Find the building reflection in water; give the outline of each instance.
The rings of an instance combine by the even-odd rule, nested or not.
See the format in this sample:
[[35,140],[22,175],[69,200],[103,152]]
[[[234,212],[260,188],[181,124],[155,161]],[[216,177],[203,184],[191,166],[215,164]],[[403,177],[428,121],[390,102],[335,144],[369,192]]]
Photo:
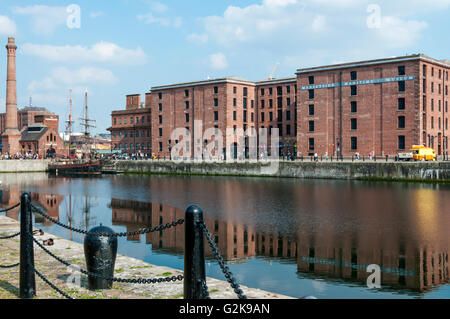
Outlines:
[[[367,266],[374,264],[380,265],[382,271],[381,278],[382,286],[394,290],[404,289],[415,292],[424,292],[432,288],[449,282],[448,263],[448,234],[434,234],[434,239],[427,243],[422,243],[414,238],[406,238],[402,232],[390,232],[391,236],[387,237],[373,229],[357,231],[341,229],[336,225],[328,223],[318,232],[312,232],[310,224],[300,224],[295,235],[268,231],[269,225],[262,226],[262,232],[253,225],[206,218],[205,222],[224,258],[231,263],[243,262],[250,257],[263,257],[269,259],[281,259],[285,262],[297,263],[298,277],[322,278],[332,281],[365,285],[368,277]],[[129,200],[112,199],[111,204],[113,225],[126,226],[127,231],[135,231],[145,227],[153,227],[184,218],[184,211],[167,205],[141,202]],[[152,245],[153,250],[162,250],[181,255],[184,248],[184,227],[176,227],[163,231],[145,234],[145,242]],[[377,203],[365,203],[372,205],[360,217],[360,223],[368,222],[373,223],[373,212],[377,210]],[[418,218],[416,225],[407,225],[407,229],[421,232],[424,226]],[[389,212],[385,212],[380,218],[386,218],[380,224],[392,223],[394,219],[389,220]],[[213,258],[209,247],[205,247],[207,258]],[[132,241],[141,241],[141,236],[127,238]],[[418,190],[415,196],[424,196],[421,192],[429,190]],[[425,213],[418,208],[417,214]],[[326,195],[333,197],[332,193]]]
[[[53,194],[35,193],[29,192],[32,203],[45,211],[47,215],[59,221],[59,208],[61,203],[64,199],[64,195]],[[2,187],[1,193],[1,197],[2,205],[5,208],[10,207],[20,202],[21,197],[22,193],[20,185],[15,184],[7,185]],[[20,212],[20,207],[18,207],[5,213],[6,216],[18,221]],[[37,223],[41,223],[47,226],[51,225],[53,223],[39,215],[35,215],[35,220]]]
[[[205,222],[222,254],[229,263],[242,263],[251,258],[260,258],[272,261],[296,264],[298,278],[322,279],[328,282],[365,286],[369,274],[366,270],[368,265],[377,264],[382,268],[381,281],[383,287],[395,291],[405,290],[416,293],[426,292],[435,287],[449,283],[449,261],[450,197],[446,188],[443,192],[439,190],[440,185],[391,184],[375,183],[308,182],[219,178],[214,179],[139,178],[125,177],[111,177],[106,186],[112,189],[120,189],[119,196],[123,198],[148,198],[149,202],[106,198],[103,206],[111,216],[112,225],[124,227],[130,232],[146,227],[153,227],[184,218],[184,210],[160,203],[169,203],[178,207],[184,207],[194,199],[205,209]],[[95,219],[96,211],[83,210],[89,194],[95,196],[96,181],[91,182],[46,178],[27,185],[27,181],[4,183],[1,188],[2,207],[9,207],[19,202],[22,189],[33,187],[30,193],[35,204],[39,203],[49,215],[64,222],[73,221],[59,214],[69,214],[67,206],[72,207],[70,197],[72,188],[79,191],[74,196],[83,203],[74,205],[75,214],[84,220],[90,214]],[[184,248],[184,227],[174,227],[163,231],[128,237],[128,241],[139,242],[144,241],[155,251],[182,256]],[[9,217],[19,220],[19,208],[7,213]],[[87,228],[94,225],[86,219],[84,227],[76,221],[73,226]],[[205,247],[207,259],[214,260],[209,247]],[[47,220],[40,219],[36,216],[38,222],[49,224]],[[62,191],[67,195],[58,195]]]

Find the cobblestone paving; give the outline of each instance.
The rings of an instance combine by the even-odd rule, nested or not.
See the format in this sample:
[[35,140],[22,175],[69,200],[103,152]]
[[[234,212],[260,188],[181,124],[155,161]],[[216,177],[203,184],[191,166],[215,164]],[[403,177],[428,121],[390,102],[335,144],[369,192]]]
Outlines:
[[[183,281],[152,284],[131,284],[114,282],[111,290],[91,291],[88,288],[87,276],[79,273],[57,261],[35,244],[35,268],[57,287],[73,298],[78,299],[183,299]],[[128,279],[169,277],[183,275],[184,272],[170,268],[152,265],[137,259],[117,254],[114,277]],[[45,240],[50,238],[54,239],[55,245],[46,248],[60,258],[82,269],[86,269],[83,245],[73,242],[46,233],[42,236],[35,235],[35,238],[41,243]],[[5,269],[0,268],[0,299],[19,299],[19,267]],[[0,240],[0,266],[11,265],[19,262],[20,236],[10,239]],[[228,282],[207,277],[207,285],[212,299],[237,299],[236,295]],[[64,299],[64,297],[49,286],[36,275],[36,299]],[[291,299],[289,297],[257,289],[240,286],[244,293],[249,299]],[[18,222],[5,216],[0,216],[0,236],[6,236],[14,234],[20,231],[20,226]],[[80,285],[75,285],[78,278]]]

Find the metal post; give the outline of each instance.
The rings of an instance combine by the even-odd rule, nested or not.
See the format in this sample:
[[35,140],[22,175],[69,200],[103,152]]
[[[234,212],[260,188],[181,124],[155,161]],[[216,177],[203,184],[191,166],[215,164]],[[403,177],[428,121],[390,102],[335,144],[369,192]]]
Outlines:
[[203,232],[199,224],[203,222],[203,213],[201,208],[195,205],[191,205],[186,209],[185,216],[185,246],[184,269],[184,299],[206,299],[207,293],[204,288],[206,283],[206,281],[204,247],[204,239]]
[[112,278],[114,275],[114,270],[117,253],[118,243],[117,237],[113,236],[98,236],[98,234],[116,234],[111,228],[100,225],[101,226],[91,229],[85,237],[84,242],[84,250],[87,268],[88,271],[102,276],[104,277],[88,276],[88,285],[90,290],[98,290],[111,289],[113,284]]
[[20,248],[20,299],[32,299],[36,294],[36,289],[34,267],[34,249],[32,236],[32,222],[31,201],[29,193],[23,193],[21,197],[21,208],[20,219],[21,223]]

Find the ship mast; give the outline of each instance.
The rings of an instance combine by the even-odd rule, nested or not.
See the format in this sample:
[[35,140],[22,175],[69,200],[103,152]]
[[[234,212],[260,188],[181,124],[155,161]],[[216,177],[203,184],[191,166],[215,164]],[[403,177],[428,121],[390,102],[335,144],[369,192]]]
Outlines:
[[81,126],[85,127],[84,128],[84,137],[87,145],[87,142],[90,136],[89,129],[90,128],[95,128],[95,125],[89,124],[92,122],[97,122],[94,120],[88,119],[88,93],[86,90],[85,97],[85,117],[79,119],[82,121]]
[[69,114],[68,126],[69,138],[69,159],[71,156],[71,143],[72,125],[73,121],[72,120],[72,90],[70,90],[69,105],[70,105]]

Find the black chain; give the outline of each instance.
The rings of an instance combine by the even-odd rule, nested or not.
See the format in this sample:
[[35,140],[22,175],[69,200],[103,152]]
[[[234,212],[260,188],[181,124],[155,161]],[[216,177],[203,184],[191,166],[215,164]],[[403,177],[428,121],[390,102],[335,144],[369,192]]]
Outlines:
[[[20,232],[17,233],[12,235],[11,235],[3,237],[0,237],[0,240],[13,238],[18,236],[22,233]],[[44,233],[40,228],[39,230],[35,230],[34,229],[33,234],[38,233],[40,233],[41,236],[45,234]]]
[[68,226],[49,216],[44,212],[40,209],[32,205],[32,209],[37,213],[45,218],[46,218],[55,224],[72,231],[87,235],[90,235],[100,237],[124,237],[140,235],[164,230],[173,227],[175,227],[184,223],[184,219],[180,219],[171,223],[169,223],[152,228],[147,228],[132,232],[112,233],[114,234],[108,233],[91,233],[85,230],[78,229]]
[[38,276],[48,285],[56,291],[63,296],[68,299],[74,299],[65,293],[53,284],[38,271],[35,269],[33,265],[29,265]]
[[16,263],[18,264],[15,264],[7,266],[0,265],[0,269],[5,269],[12,268],[16,267],[20,265],[20,263]]
[[3,237],[0,237],[0,240],[8,239],[16,237],[20,235],[20,232],[12,235],[11,235]]
[[202,281],[201,285],[202,283],[203,294],[204,298],[202,299],[211,299],[206,282],[206,280],[202,280]]
[[15,205],[8,208],[2,209],[0,209],[0,213],[6,212],[15,208],[21,205],[20,201],[19,203]]
[[239,285],[234,278],[232,273],[230,272],[229,268],[221,255],[205,223],[201,222],[199,225],[206,236],[210,247],[224,274],[227,280],[230,284],[234,291],[237,295],[239,299],[247,299],[247,298],[243,293],[243,292],[239,287]]
[[[103,279],[107,280],[111,280],[115,282],[119,282],[137,284],[152,284],[164,282],[179,281],[183,280],[184,276],[181,275],[162,278],[158,278],[146,279],[142,278],[134,279],[125,279],[112,277],[108,277],[100,274],[94,273],[81,269],[79,269],[80,272],[86,275]],[[33,241],[42,249],[49,255],[54,258],[61,263],[69,267],[74,268],[73,265],[65,261],[58,257],[48,250],[43,246],[33,237]]]

